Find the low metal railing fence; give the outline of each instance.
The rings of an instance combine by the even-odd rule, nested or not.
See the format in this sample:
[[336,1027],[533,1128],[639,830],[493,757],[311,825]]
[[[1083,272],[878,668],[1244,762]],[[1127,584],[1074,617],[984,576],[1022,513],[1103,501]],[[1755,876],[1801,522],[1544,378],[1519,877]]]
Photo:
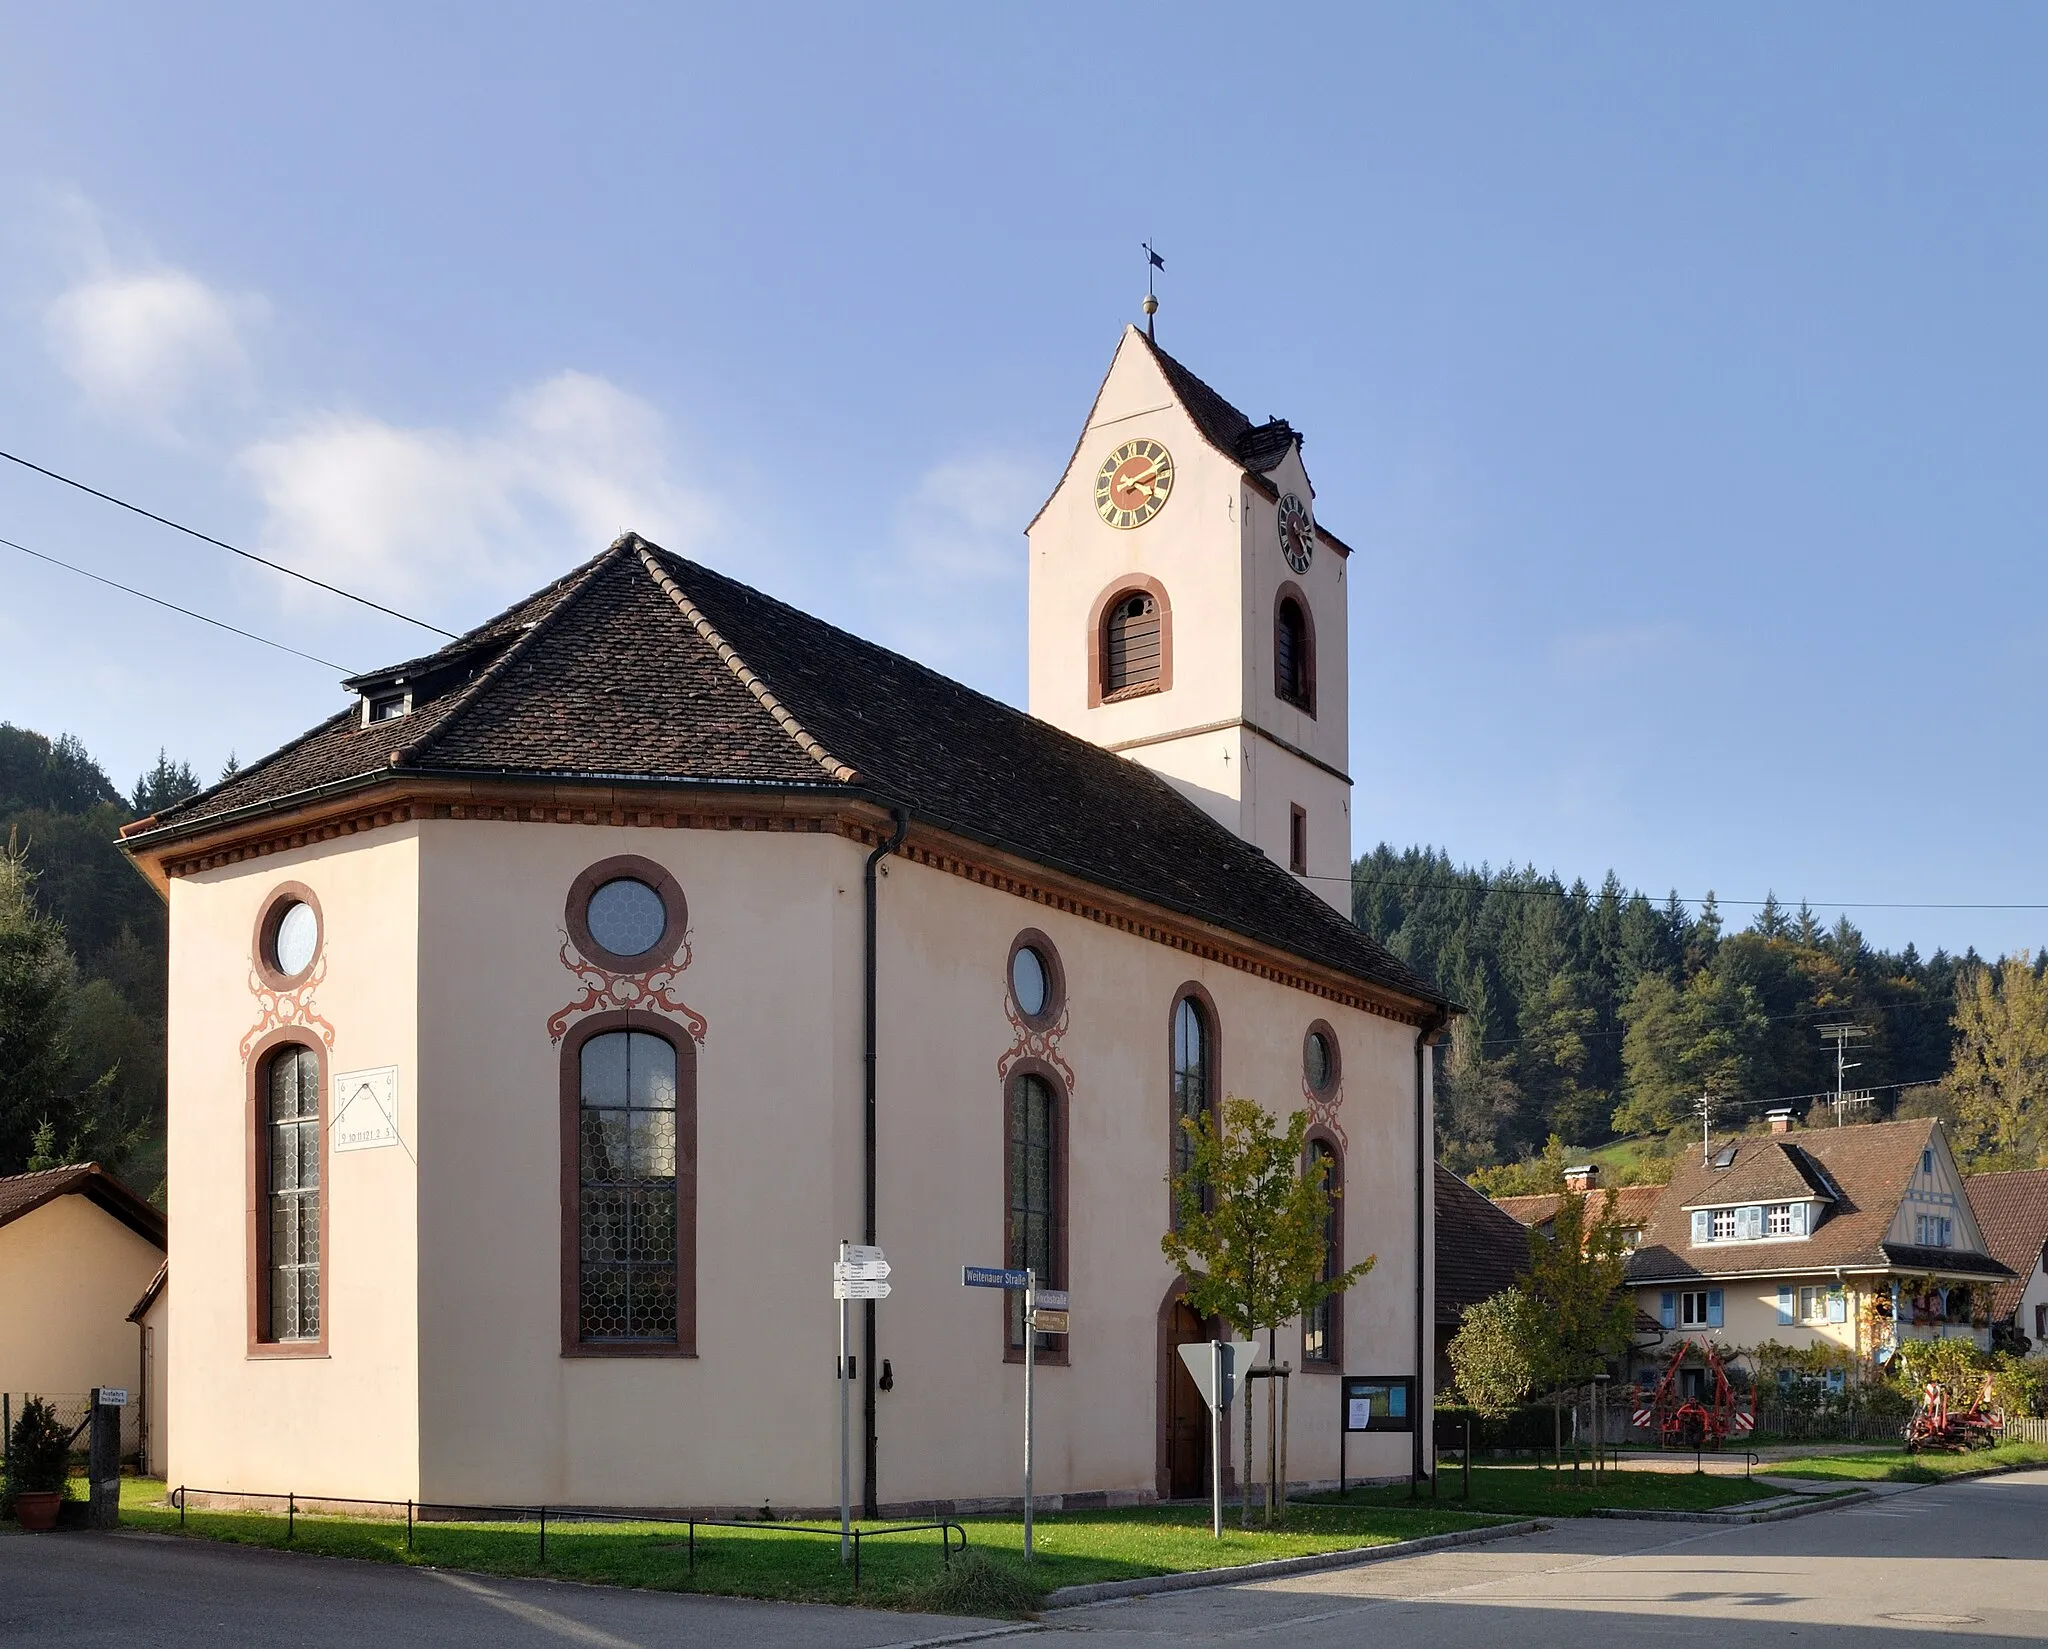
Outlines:
[[[689,1572],[696,1573],[699,1529],[740,1529],[754,1535],[781,1534],[842,1538],[838,1525],[682,1516],[546,1505],[516,1506],[411,1500],[403,1501],[407,1551],[414,1550],[415,1529],[420,1522],[439,1523],[536,1525],[539,1561],[546,1563],[550,1519],[559,1535],[566,1524],[652,1525],[686,1530]],[[296,1541],[296,1519],[303,1508],[309,1517],[330,1506],[389,1507],[394,1525],[400,1501],[324,1495],[220,1490],[181,1485],[166,1496],[178,1512],[180,1529],[186,1528],[188,1497],[263,1502],[272,1509],[282,1502],[287,1544]],[[844,1530],[850,1544],[853,1586],[861,1586],[863,1541],[920,1533],[940,1533],[943,1564],[949,1569],[953,1549],[967,1550],[968,1538],[964,1526],[954,1520],[927,1521]]]

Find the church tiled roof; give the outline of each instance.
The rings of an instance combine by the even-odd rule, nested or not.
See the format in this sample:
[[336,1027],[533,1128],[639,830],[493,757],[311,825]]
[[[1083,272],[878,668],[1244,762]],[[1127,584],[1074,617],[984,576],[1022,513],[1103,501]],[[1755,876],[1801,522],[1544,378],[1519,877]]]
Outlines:
[[1275,467],[1302,438],[1283,418],[1255,425],[1248,416],[1148,337],[1145,342],[1178,398],[1207,441],[1261,476]]
[[361,686],[404,675],[421,686],[410,714],[364,727],[358,709],[343,712],[262,761],[129,831],[130,845],[173,839],[240,816],[275,811],[402,773],[529,780],[667,783],[835,793],[904,808],[912,819],[1277,948],[1438,1010],[1449,1007],[1441,994],[1324,901],[1144,768],[629,533],[600,556],[436,654],[355,681]]
[[1513,1286],[1530,1266],[1530,1235],[1526,1227],[1439,1163],[1435,1168],[1435,1311],[1438,1324],[1457,1325],[1467,1308]]

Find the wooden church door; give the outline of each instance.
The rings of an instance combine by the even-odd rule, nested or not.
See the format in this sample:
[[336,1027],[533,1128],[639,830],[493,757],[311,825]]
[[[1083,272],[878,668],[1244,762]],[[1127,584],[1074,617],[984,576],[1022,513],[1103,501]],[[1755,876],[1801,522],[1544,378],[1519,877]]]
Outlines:
[[1208,1342],[1209,1336],[1199,1315],[1183,1300],[1176,1300],[1171,1309],[1168,1338],[1167,1404],[1164,1418],[1170,1496],[1175,1499],[1203,1497],[1209,1491],[1209,1460],[1210,1426],[1208,1408],[1177,1350],[1181,1344]]

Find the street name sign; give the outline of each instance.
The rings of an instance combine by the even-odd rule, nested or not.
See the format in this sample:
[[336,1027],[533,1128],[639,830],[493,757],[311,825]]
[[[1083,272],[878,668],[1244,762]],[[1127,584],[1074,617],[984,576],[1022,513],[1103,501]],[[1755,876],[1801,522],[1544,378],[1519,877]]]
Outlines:
[[1035,1291],[1034,1302],[1036,1307],[1045,1310],[1064,1312],[1070,1310],[1070,1296],[1066,1290],[1057,1290],[1041,1287]]
[[1007,1289],[1024,1289],[1028,1282],[1028,1272],[1022,1268],[992,1268],[963,1265],[962,1286]]

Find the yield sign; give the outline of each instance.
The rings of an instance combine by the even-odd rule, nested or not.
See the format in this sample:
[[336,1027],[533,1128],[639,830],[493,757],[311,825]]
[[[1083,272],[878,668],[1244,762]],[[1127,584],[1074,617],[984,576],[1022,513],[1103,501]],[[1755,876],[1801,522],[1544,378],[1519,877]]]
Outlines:
[[1216,1361],[1213,1341],[1184,1344],[1177,1348],[1179,1355],[1191,1374],[1205,1402],[1213,1409],[1226,1409],[1232,1406],[1237,1386],[1251,1366],[1256,1355],[1255,1341],[1221,1342],[1222,1387],[1220,1394],[1213,1389]]

